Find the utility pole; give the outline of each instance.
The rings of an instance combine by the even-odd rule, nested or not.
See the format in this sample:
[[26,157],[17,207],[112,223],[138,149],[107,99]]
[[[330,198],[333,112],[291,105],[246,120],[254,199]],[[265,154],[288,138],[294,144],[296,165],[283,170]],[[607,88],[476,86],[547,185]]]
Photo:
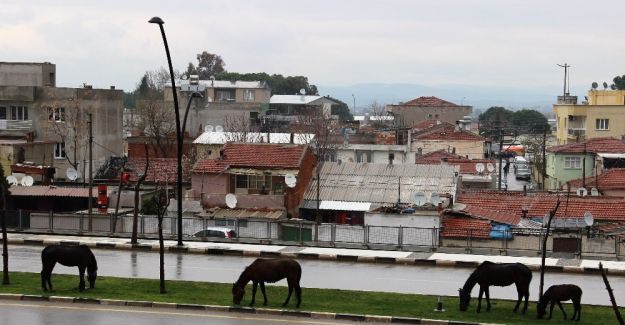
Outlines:
[[503,132],[503,128],[500,128],[500,138],[499,157],[499,170],[498,175],[498,190],[501,190],[502,176],[502,165],[503,145],[503,137],[504,133]]
[[88,113],[88,127],[89,137],[88,141],[89,159],[89,166],[88,170],[89,174],[89,185],[88,193],[89,191],[88,204],[88,231],[92,233],[93,223],[93,216],[92,212],[93,206],[93,195],[92,191],[93,187],[93,176],[92,172],[93,164],[92,154],[93,140],[93,136],[92,113]]
[[[558,64],[557,65],[564,68],[565,72],[564,77],[564,83],[563,96],[567,96],[568,95],[567,88],[567,82],[568,68],[571,67],[571,66],[566,63],[564,65]],[[566,98],[563,99],[566,100]]]
[[546,133],[546,129],[544,129],[543,132],[542,154],[542,181],[542,190],[545,190],[546,186],[545,184],[546,180]]
[[582,164],[582,187],[585,188],[586,188],[586,179],[585,181],[586,173],[586,169],[585,165],[587,150],[586,146],[586,142],[584,142],[584,146]]

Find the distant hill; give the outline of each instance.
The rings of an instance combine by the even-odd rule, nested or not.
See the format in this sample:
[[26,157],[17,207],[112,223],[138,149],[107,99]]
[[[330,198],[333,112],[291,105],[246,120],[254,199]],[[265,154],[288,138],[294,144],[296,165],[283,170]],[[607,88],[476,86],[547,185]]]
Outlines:
[[320,95],[329,95],[348,104],[349,108],[353,109],[353,94],[355,95],[357,113],[365,110],[375,101],[382,105],[391,104],[398,104],[422,96],[435,96],[454,103],[473,106],[475,110],[485,110],[492,106],[501,106],[511,109],[529,108],[538,110],[546,114],[551,114],[552,107],[559,93],[557,87],[529,88],[497,87],[461,85],[455,84],[430,86],[415,84],[395,84],[370,83],[348,86],[317,85]]

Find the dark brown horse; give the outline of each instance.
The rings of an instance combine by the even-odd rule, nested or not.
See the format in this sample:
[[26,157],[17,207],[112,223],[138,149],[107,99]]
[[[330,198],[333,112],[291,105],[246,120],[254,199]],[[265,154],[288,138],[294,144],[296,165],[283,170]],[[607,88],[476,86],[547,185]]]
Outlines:
[[51,245],[44,248],[41,254],[42,264],[41,279],[43,291],[48,291],[47,284],[52,291],[51,277],[52,271],[57,262],[66,266],[77,266],[79,270],[80,280],[78,290],[82,292],[85,288],[84,274],[86,268],[90,287],[94,289],[97,276],[97,262],[94,255],[87,245],[74,246]]
[[517,289],[518,299],[514,311],[516,313],[523,297],[525,298],[525,304],[522,312],[525,313],[527,309],[529,294],[529,287],[532,277],[532,272],[528,267],[520,263],[507,263],[497,264],[489,261],[485,261],[474,270],[465,283],[463,288],[459,289],[460,303],[460,311],[466,311],[469,304],[471,291],[476,284],[480,284],[480,289],[478,299],[477,312],[480,313],[482,296],[485,292],[487,304],[487,311],[490,311],[491,306],[489,292],[489,286],[507,286],[514,283]]
[[564,315],[564,319],[566,320],[567,316],[562,306],[561,301],[573,300],[572,301],[574,308],[574,313],[571,319],[574,320],[579,321],[581,316],[581,304],[580,304],[582,293],[581,288],[576,285],[570,284],[564,284],[560,285],[554,285],[548,288],[548,289],[539,300],[537,307],[537,317],[541,320],[546,313],[546,307],[551,302],[549,315],[547,319],[551,319],[555,303],[557,303]]
[[239,278],[234,284],[232,290],[234,304],[239,304],[244,296],[245,292],[244,288],[249,281],[253,282],[252,298],[250,305],[255,304],[255,296],[258,284],[260,284],[260,288],[264,298],[264,305],[267,305],[267,300],[264,283],[267,282],[273,283],[285,278],[287,279],[288,287],[289,292],[283,306],[287,305],[290,299],[293,289],[295,289],[297,300],[297,307],[299,307],[301,302],[301,290],[300,286],[301,270],[299,263],[291,259],[268,259],[258,258],[242,272]]

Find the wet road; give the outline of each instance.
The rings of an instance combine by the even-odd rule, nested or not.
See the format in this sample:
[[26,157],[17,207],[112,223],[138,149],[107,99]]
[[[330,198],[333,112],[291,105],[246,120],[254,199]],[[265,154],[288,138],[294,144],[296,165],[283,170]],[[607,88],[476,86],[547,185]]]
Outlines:
[[26,302],[22,301],[0,302],[0,324],[40,325],[59,324],[81,324],[100,325],[121,324],[144,325],[196,325],[200,322],[211,324],[238,325],[248,325],[257,324],[261,325],[280,324],[290,325],[301,324],[323,325],[336,324],[354,324],[354,322],[335,320],[322,320],[281,316],[228,313],[220,313],[207,311],[179,310],[171,309],[116,306],[68,304],[59,304],[44,302]]
[[[302,287],[345,289],[454,296],[472,271],[468,268],[460,268],[409,266],[400,265],[321,261],[315,260],[299,260],[303,270],[301,283]],[[166,279],[233,283],[245,267],[256,258],[174,253],[166,253]],[[159,258],[156,252],[93,249],[98,261],[100,276],[134,277],[158,279],[159,275]],[[608,296],[600,275],[588,275],[565,273],[546,273],[545,278],[545,289],[552,284],[573,283],[583,288],[582,303],[608,305]],[[41,246],[10,245],[10,270],[15,271],[40,272],[41,268],[40,256]],[[491,298],[516,299],[516,290],[511,287],[492,287]],[[625,292],[625,276],[611,276],[610,281],[617,297],[622,297]],[[530,299],[537,300],[539,281],[539,272],[534,272],[530,292]],[[57,265],[53,273],[77,274],[77,269]],[[477,295],[478,288],[473,288],[473,296]],[[276,284],[286,286],[284,279]]]

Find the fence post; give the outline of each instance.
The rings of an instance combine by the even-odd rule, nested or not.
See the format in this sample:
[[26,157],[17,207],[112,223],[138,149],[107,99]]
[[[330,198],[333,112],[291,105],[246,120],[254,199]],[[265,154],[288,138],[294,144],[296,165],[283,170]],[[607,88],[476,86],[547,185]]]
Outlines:
[[18,230],[21,231],[22,229],[22,209],[19,209],[18,212]]
[[472,229],[468,229],[467,243],[467,247],[466,251],[469,253],[471,252],[471,248],[472,242],[471,244],[472,236]]
[[271,222],[266,222],[266,237],[267,239],[271,239]]
[[403,237],[402,239],[403,233],[403,227],[400,225],[398,229],[398,247],[402,248]]
[[141,233],[144,237],[145,235],[145,217],[143,214],[139,216],[140,220],[140,223]]
[[370,225],[365,225],[364,231],[364,235],[363,242],[364,240],[364,245],[367,246],[369,242],[370,230]]
[[303,243],[302,230],[302,223],[300,220],[299,225],[299,239],[300,243]]
[[53,224],[53,213],[51,209],[49,212],[49,231],[52,232],[53,230],[54,225]]
[[330,242],[333,244],[331,245],[335,245],[336,235],[336,224],[332,223],[334,224],[331,224],[331,231]]
[[177,229],[176,218],[169,218],[170,220],[170,235],[175,235],[177,234],[179,230]]
[[79,233],[81,234],[83,233],[84,221],[84,214],[82,211],[79,215]]

